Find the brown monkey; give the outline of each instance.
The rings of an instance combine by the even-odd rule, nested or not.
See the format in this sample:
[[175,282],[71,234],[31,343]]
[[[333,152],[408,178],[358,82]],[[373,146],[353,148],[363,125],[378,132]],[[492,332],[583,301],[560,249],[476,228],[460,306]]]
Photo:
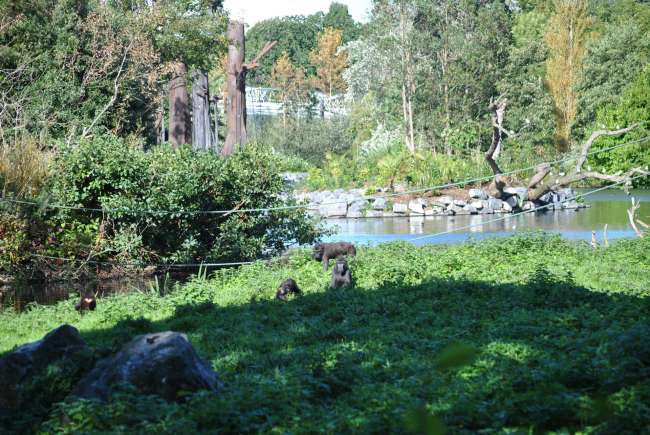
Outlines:
[[338,242],[334,243],[323,243],[315,245],[313,249],[312,256],[316,261],[322,261],[323,265],[323,270],[327,271],[329,263],[329,259],[337,257],[341,255],[349,255],[353,256],[356,255],[356,249],[353,244],[346,242]]
[[285,301],[288,299],[288,294],[294,294],[298,295],[303,294],[301,290],[298,286],[295,280],[289,278],[282,282],[278,288],[276,292],[276,298]]
[[75,310],[82,312],[86,310],[90,310],[91,311],[95,310],[96,306],[96,300],[95,296],[92,291],[86,291],[79,301],[75,306]]
[[333,268],[332,273],[331,287],[336,289],[339,288],[344,288],[348,287],[352,285],[352,276],[346,260],[343,256],[338,256],[336,259],[336,263]]

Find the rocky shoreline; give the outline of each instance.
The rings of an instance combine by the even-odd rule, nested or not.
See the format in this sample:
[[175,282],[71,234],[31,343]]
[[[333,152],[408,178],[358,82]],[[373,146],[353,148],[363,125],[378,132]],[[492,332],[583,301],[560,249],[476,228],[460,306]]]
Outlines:
[[440,195],[395,195],[380,188],[376,195],[368,197],[364,189],[339,189],[332,191],[293,192],[293,197],[300,202],[308,204],[307,211],[325,218],[385,218],[417,216],[442,216],[511,213],[526,211],[578,210],[588,206],[583,203],[578,203],[575,191],[570,187],[547,193],[535,201],[528,201],[528,189],[524,187],[505,187],[505,197],[497,198],[489,196],[485,189],[477,188],[450,191]]

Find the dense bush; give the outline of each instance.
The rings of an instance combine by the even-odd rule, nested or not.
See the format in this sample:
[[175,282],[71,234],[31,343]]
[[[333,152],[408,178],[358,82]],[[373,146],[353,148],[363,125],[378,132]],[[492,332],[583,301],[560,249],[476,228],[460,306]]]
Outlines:
[[[531,234],[451,246],[431,245],[419,248],[407,243],[392,243],[373,248],[361,248],[351,262],[356,287],[346,290],[328,290],[329,274],[303,250],[291,256],[288,264],[256,265],[221,271],[209,278],[199,277],[163,296],[138,292],[101,299],[95,312],[79,317],[70,299],[53,306],[35,306],[23,313],[0,311],[0,353],[40,337],[63,322],[75,325],[93,349],[117,350],[134,335],[165,330],[182,331],[202,355],[209,359],[226,386],[218,395],[194,393],[183,403],[167,403],[155,397],[124,392],[106,404],[69,400],[44,409],[45,423],[31,419],[33,431],[49,433],[405,433],[405,423],[419,433],[430,433],[421,426],[445,425],[449,433],[639,433],[650,425],[650,349],[649,340],[650,239],[615,242],[610,248],[594,250],[584,242],[573,243],[556,236]],[[290,275],[297,280],[305,294],[286,303],[273,300],[276,285]],[[57,382],[53,397],[64,397],[69,385]],[[24,423],[30,416],[21,410]]]
[[[227,159],[210,153],[195,152],[188,148],[174,150],[164,145],[145,152],[139,147],[114,137],[107,136],[85,141],[78,145],[63,147],[52,164],[52,174],[43,201],[48,204],[64,205],[71,208],[54,208],[28,216],[33,227],[41,227],[30,236],[39,241],[38,251],[53,256],[139,262],[188,262],[245,260],[280,252],[292,243],[309,243],[319,235],[316,224],[299,209],[264,212],[237,212],[213,214],[203,214],[196,211],[270,208],[285,205],[280,196],[284,184],[278,173],[278,158],[265,148],[249,146]],[[78,208],[110,210],[101,212]]]

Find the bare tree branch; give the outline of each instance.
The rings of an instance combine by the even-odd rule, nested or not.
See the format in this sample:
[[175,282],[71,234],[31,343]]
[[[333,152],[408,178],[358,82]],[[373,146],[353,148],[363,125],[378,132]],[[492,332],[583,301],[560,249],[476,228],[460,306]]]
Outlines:
[[114,90],[110,100],[95,117],[89,126],[84,128],[80,137],[82,139],[86,137],[92,130],[96,124],[103,116],[108,109],[113,106],[117,98],[119,91],[119,81],[123,71],[125,63],[132,46],[130,43],[126,48],[123,55],[122,60],[117,72],[116,76],[114,80]]
[[264,47],[260,51],[254,59],[249,63],[243,64],[242,67],[243,71],[245,71],[257,68],[259,65],[259,61],[276,45],[277,41],[267,41]]
[[632,206],[627,210],[629,221],[633,229],[639,238],[644,238],[644,233],[638,229],[637,224],[636,226],[637,220],[635,215],[640,206],[640,202],[633,197],[631,199]]
[[583,144],[581,152],[576,164],[576,172],[581,172],[583,166],[587,158],[587,155],[594,141],[598,138],[602,136],[609,136],[614,137],[619,136],[628,132],[636,128],[640,124],[634,124],[625,128],[617,130],[612,131],[606,130],[600,130],[593,132],[587,141]]

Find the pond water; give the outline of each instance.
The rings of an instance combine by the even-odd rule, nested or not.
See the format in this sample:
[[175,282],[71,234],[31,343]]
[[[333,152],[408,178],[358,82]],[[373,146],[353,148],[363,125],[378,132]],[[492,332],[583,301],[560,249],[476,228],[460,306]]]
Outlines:
[[[600,242],[603,238],[604,225],[608,225],[607,235],[610,240],[625,237],[635,237],[634,231],[630,227],[626,211],[630,206],[630,195],[638,199],[642,204],[636,215],[642,218],[650,216],[650,190],[632,190],[629,197],[622,190],[606,190],[585,197],[585,202],[591,207],[577,210],[545,211],[523,214],[516,216],[505,214],[481,215],[409,217],[352,219],[332,219],[327,221],[327,226],[336,231],[334,235],[327,237],[325,241],[348,241],[353,243],[374,245],[379,243],[398,240],[411,241],[416,244],[441,243],[460,243],[469,239],[481,239],[492,237],[506,236],[519,231],[541,230],[558,233],[569,239],[591,240],[592,231],[596,231],[596,236]],[[583,194],[587,190],[577,191]],[[650,218],[643,221],[650,223]],[[445,233],[434,236],[437,233]]]
[[[358,244],[374,245],[379,243],[399,240],[410,241],[418,245],[430,243],[458,243],[471,239],[506,236],[516,232],[530,230],[542,230],[559,233],[568,239],[591,240],[592,231],[596,231],[598,240],[602,242],[604,225],[608,224],[608,238],[612,240],[625,237],[636,237],[629,224],[626,211],[630,205],[630,198],[619,190],[597,192],[584,200],[591,207],[579,210],[545,211],[525,214],[517,216],[496,214],[492,215],[448,216],[353,219],[334,219],[327,222],[328,227],[336,229],[336,234],[327,237],[326,241],[348,241]],[[52,304],[89,289],[101,295],[138,291],[149,291],[153,288],[169,288],[184,277],[168,277],[162,276],[157,279],[151,278],[108,280],[93,283],[65,282],[48,283],[38,282],[17,283],[11,288],[0,288],[0,306],[11,306],[20,311],[29,303]],[[637,216],[642,218],[650,216],[650,190],[633,190],[630,195],[641,200],[641,206]],[[442,232],[446,233],[433,237],[426,236]],[[650,223],[650,217],[644,221]]]

